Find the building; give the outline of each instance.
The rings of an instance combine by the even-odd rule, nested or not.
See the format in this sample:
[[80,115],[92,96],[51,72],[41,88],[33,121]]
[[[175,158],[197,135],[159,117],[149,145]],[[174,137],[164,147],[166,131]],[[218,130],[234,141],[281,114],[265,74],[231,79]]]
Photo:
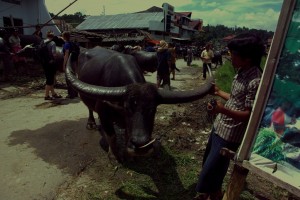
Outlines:
[[46,24],[46,28],[42,28],[43,35],[46,35],[46,33],[49,29],[53,31],[57,36],[61,34],[59,30],[52,20],[45,4],[45,0],[0,0],[0,6],[1,10],[0,15],[0,27],[8,29],[11,28],[18,28],[20,33],[26,35],[30,35],[34,33],[36,24],[40,24],[41,25]]
[[[21,41],[21,45],[23,46],[29,42],[29,44],[37,42],[26,36],[32,35],[35,31],[35,26],[39,25],[43,27],[42,29],[43,37],[45,37],[48,30],[52,30],[55,35],[61,35],[62,32],[66,30],[70,31],[72,40],[75,40],[85,47],[89,47],[97,45],[102,40],[104,36],[94,33],[74,30],[73,27],[62,20],[56,20],[51,17],[45,4],[45,0],[0,0],[0,28],[6,29],[8,33],[14,28],[18,28],[22,39],[27,38],[25,43]],[[6,37],[7,40],[7,34]]]
[[192,36],[197,32],[202,30],[202,20],[192,20],[191,18],[192,12],[174,12],[174,7],[169,4],[164,3],[161,8],[155,7],[155,6],[143,11],[135,13],[111,15],[90,16],[84,21],[76,27],[77,30],[82,31],[87,31],[105,35],[108,36],[102,40],[102,46],[110,46],[116,43],[131,44],[137,44],[142,45],[146,42],[156,43],[160,40],[163,39],[169,42],[176,42],[178,43],[191,41]]

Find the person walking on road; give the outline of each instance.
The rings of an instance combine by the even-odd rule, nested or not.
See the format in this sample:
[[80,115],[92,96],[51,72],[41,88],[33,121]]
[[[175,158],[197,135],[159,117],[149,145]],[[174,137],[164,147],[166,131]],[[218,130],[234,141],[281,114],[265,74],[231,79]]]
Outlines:
[[160,46],[157,51],[157,58],[158,62],[157,71],[157,85],[158,89],[161,85],[161,81],[163,86],[164,87],[166,87],[167,86],[170,91],[170,74],[171,66],[170,53],[168,49],[168,45],[166,41],[162,40],[160,42]]
[[180,70],[176,68],[176,50],[173,44],[171,42],[169,45],[170,59],[171,65],[170,70],[171,68],[171,73],[172,77],[171,80],[175,80],[175,70]]
[[[47,37],[44,41],[43,39],[42,42],[48,50],[44,53],[48,53],[47,54],[43,56],[43,58],[42,63],[46,79],[45,94],[44,100],[53,100],[56,98],[61,98],[62,96],[57,94],[54,89],[55,76],[57,68],[55,60],[56,56],[56,45],[54,41],[52,41],[54,37],[54,33],[52,31],[48,31],[47,33]],[[49,95],[50,91],[52,95],[52,96]]]
[[206,74],[208,70],[211,76],[211,72],[212,60],[214,56],[214,54],[212,50],[211,49],[211,44],[206,44],[205,48],[202,52],[200,58],[202,59],[203,65],[203,80],[207,79],[206,78]]

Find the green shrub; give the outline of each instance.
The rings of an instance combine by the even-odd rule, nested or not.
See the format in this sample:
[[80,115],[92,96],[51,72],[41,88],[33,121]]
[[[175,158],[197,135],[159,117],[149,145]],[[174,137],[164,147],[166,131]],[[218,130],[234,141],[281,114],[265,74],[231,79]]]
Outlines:
[[[220,67],[217,70],[215,74],[216,82],[217,86],[222,90],[229,93],[231,89],[232,80],[236,73],[236,71],[229,60],[227,59],[226,59],[224,64]],[[261,66],[264,70],[266,59],[265,55],[262,59]]]

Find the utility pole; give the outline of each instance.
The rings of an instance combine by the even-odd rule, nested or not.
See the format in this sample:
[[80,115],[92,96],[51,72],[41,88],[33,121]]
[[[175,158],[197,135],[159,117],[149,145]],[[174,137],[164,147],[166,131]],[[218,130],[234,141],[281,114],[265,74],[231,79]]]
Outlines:
[[105,17],[105,6],[103,6],[103,9],[101,15],[104,15]]

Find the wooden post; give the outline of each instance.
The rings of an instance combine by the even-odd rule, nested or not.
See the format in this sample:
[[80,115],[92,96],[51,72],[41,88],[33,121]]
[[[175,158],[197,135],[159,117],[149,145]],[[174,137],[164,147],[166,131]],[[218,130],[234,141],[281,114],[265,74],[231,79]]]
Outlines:
[[242,190],[243,190],[247,175],[248,175],[249,170],[236,163],[234,166],[232,174],[230,180],[228,184],[227,189],[223,197],[223,200],[238,200]]

